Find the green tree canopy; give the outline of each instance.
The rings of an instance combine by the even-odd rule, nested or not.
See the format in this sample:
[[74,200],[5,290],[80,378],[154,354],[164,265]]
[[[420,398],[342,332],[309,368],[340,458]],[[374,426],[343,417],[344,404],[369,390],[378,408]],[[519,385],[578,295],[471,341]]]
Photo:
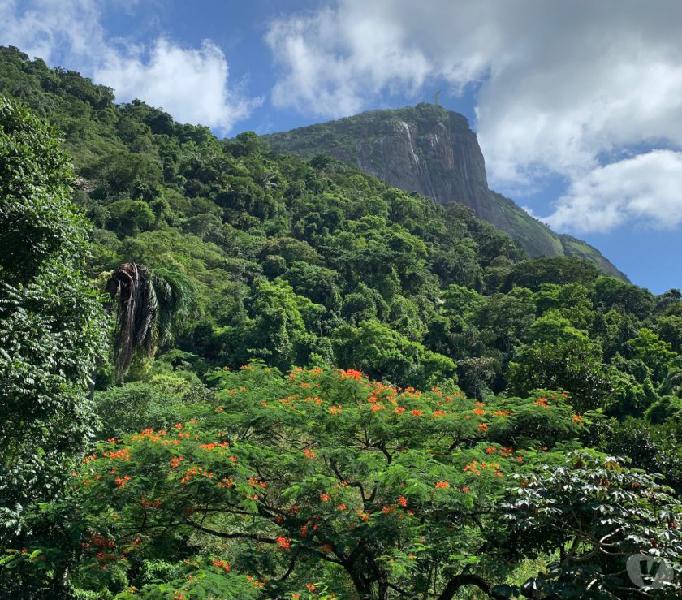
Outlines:
[[[11,547],[20,547],[32,533],[25,523],[25,511],[37,503],[51,501],[59,492],[66,474],[82,450],[93,427],[93,412],[87,394],[96,363],[102,352],[103,317],[100,303],[83,272],[86,244],[86,223],[70,201],[71,170],[52,129],[30,114],[26,109],[0,98],[0,244],[3,250],[0,260],[0,404],[3,410],[0,425],[0,538]],[[3,574],[2,579],[12,587],[12,578]]]

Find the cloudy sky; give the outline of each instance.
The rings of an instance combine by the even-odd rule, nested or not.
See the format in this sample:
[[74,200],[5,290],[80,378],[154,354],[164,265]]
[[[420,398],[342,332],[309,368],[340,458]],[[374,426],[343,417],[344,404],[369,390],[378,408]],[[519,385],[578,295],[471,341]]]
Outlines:
[[678,0],[423,0],[299,0],[0,0],[0,44],[13,44],[53,65],[77,70],[113,88],[120,102],[137,97],[171,112],[178,120],[208,124],[221,136],[248,130],[266,133],[347,115],[373,108],[402,106],[432,99],[440,89],[442,104],[467,116],[478,135],[486,160],[491,187],[508,195],[557,230],[574,234],[595,244],[636,282],[657,291],[682,286],[682,43],[682,3]]

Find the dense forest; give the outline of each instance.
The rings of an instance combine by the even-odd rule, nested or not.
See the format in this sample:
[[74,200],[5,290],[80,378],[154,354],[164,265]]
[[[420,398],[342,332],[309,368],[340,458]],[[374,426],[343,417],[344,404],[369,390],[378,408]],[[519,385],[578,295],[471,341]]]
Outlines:
[[[679,598],[682,591],[682,295],[678,289],[656,296],[575,257],[529,258],[514,240],[456,203],[446,205],[397,189],[323,154],[307,159],[275,153],[253,132],[219,140],[205,127],[181,124],[145,103],[115,104],[112,90],[9,48],[0,48],[0,399],[0,597],[36,599],[295,599]],[[630,556],[648,556],[659,572],[632,576]]]

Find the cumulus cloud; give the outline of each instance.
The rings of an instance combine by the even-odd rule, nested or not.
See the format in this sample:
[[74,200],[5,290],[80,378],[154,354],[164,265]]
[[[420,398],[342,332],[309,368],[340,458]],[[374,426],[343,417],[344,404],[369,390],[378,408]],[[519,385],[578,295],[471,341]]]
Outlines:
[[[629,146],[682,147],[682,51],[678,25],[682,20],[682,4],[677,0],[660,0],[653,4],[630,0],[551,2],[543,0],[432,0],[426,4],[407,0],[339,0],[331,7],[278,19],[270,24],[266,37],[279,68],[279,79],[273,90],[273,101],[280,106],[289,106],[331,117],[343,116],[371,106],[381,94],[397,90],[418,97],[426,81],[443,81],[457,94],[468,84],[477,84],[477,128],[493,185],[518,191],[539,181],[545,174],[558,174],[576,182],[599,176],[604,159]],[[558,227],[568,228],[572,223],[559,217],[549,219]],[[651,194],[656,194],[658,183],[652,179]],[[660,183],[660,194],[667,194],[667,185]]]
[[554,213],[544,220],[551,226],[561,229],[569,228],[582,232],[607,231],[631,221],[661,229],[673,229],[682,224],[682,153],[669,150],[655,150],[597,168],[573,182],[567,194],[559,199]]
[[227,132],[236,121],[247,116],[262,100],[246,98],[237,86],[230,84],[228,62],[222,50],[206,39],[200,48],[184,48],[163,36],[146,45],[133,43],[128,40],[110,39],[101,25],[102,14],[105,8],[131,9],[136,2],[129,0],[34,0],[18,2],[14,0],[0,0],[0,43],[16,45],[30,55],[44,58],[49,64],[72,64],[95,81],[113,88],[119,102],[138,98],[167,111],[182,122],[200,123]]
[[67,55],[76,58],[88,68],[92,66],[93,57],[108,51],[103,30],[99,22],[101,3],[97,0],[0,0],[0,42],[4,45],[14,45],[30,55],[42,58],[48,63],[53,64]]
[[162,107],[183,122],[200,123],[229,130],[234,122],[246,116],[259,101],[246,99],[228,89],[228,64],[223,52],[213,43],[205,41],[200,49],[183,49],[164,39],[158,39],[145,58],[141,55],[125,56],[114,54],[94,72],[95,80],[105,82],[115,90],[118,97],[129,98],[138,97],[144,99],[153,105]]

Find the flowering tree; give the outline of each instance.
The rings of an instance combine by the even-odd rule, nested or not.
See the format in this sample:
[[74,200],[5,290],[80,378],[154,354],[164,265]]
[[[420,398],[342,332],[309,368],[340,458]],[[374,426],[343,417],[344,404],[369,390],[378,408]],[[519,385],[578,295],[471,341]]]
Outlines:
[[[514,566],[501,513],[511,476],[529,476],[542,465],[562,465],[565,455],[556,445],[568,443],[583,425],[562,394],[548,393],[526,399],[502,398],[483,403],[467,399],[454,387],[423,392],[396,388],[368,380],[356,371],[293,370],[286,378],[274,370],[252,365],[237,372],[223,371],[214,376],[218,403],[191,407],[191,417],[166,430],[144,430],[121,441],[112,439],[87,458],[76,482],[81,487],[88,526],[80,575],[82,585],[112,585],[112,574],[139,587],[136,593],[151,598],[200,598],[208,588],[223,598],[275,597],[280,598],[453,598],[463,586],[475,586],[493,598],[510,598],[515,589],[502,583]],[[171,562],[172,575],[150,584],[138,575],[156,560]]]

